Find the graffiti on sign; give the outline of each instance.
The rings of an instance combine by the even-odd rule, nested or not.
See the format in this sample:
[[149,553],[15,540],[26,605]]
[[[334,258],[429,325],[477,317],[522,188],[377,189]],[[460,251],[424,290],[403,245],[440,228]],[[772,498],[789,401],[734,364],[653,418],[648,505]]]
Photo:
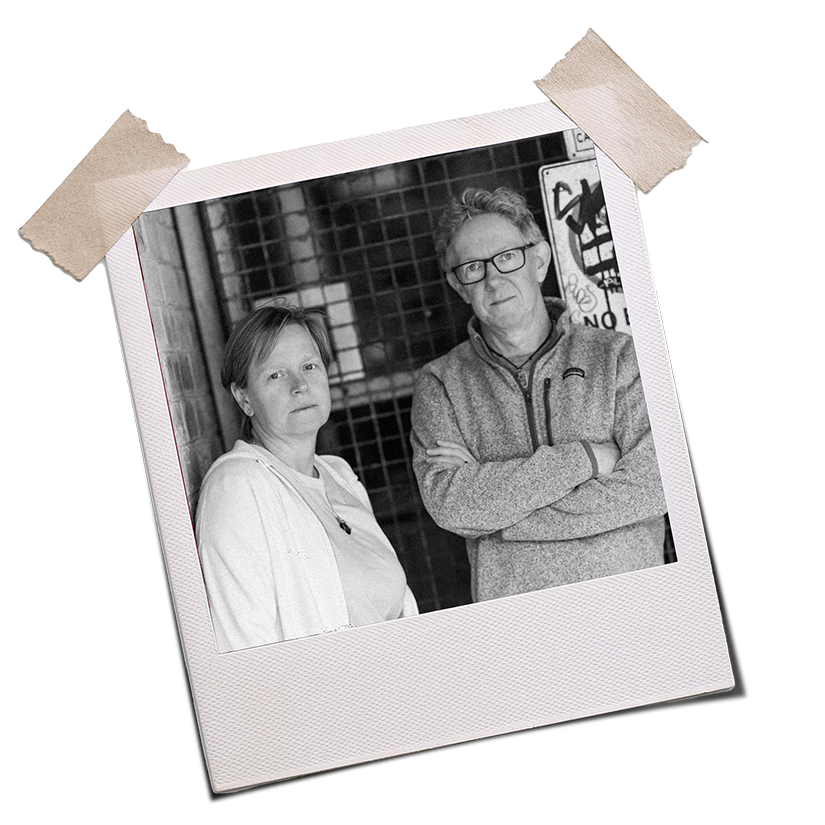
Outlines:
[[559,284],[570,308],[574,322],[630,332],[629,324],[602,184],[595,158],[585,158],[542,168],[542,178],[545,209],[552,238]]

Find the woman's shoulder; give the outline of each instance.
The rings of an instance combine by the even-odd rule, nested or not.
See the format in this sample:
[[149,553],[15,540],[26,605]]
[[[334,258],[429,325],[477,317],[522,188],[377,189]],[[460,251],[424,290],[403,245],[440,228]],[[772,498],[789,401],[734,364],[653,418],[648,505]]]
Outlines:
[[216,459],[204,477],[198,495],[197,517],[199,522],[208,514],[219,520],[228,514],[252,516],[258,513],[263,500],[270,508],[282,506],[281,490],[271,469],[261,455],[250,445],[238,440],[232,450]]
[[217,458],[210,467],[203,479],[202,486],[219,483],[223,481],[231,480],[252,479],[261,476],[261,472],[264,467],[259,454],[252,446],[243,441],[238,440],[230,451]]

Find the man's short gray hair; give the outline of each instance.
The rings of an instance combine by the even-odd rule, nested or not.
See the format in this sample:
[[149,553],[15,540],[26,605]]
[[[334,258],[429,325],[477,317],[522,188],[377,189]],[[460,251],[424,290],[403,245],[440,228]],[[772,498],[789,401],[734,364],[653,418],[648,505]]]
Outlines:
[[489,214],[500,215],[518,228],[527,243],[537,243],[545,239],[523,196],[506,187],[500,187],[492,191],[474,188],[466,188],[459,199],[454,199],[441,214],[436,231],[435,242],[437,258],[442,270],[447,271],[447,253],[454,236],[465,223],[477,216]]

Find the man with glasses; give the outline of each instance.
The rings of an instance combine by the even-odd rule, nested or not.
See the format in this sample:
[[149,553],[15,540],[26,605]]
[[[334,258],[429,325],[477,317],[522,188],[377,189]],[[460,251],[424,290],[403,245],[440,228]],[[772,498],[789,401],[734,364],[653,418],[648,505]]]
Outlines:
[[503,187],[493,192],[469,188],[443,212],[436,239],[437,256],[449,284],[473,310],[468,340],[424,367],[417,378],[412,413],[414,466],[425,506],[439,525],[466,538],[476,602],[663,564],[666,506],[632,339],[623,333],[572,324],[563,301],[543,297],[541,290],[552,253],[523,197]]

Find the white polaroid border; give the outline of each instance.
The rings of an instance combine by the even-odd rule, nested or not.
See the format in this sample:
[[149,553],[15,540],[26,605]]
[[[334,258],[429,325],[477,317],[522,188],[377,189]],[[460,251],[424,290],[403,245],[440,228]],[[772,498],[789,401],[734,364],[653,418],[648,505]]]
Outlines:
[[[734,684],[711,566],[643,235],[634,185],[603,153],[596,151],[678,555],[674,564],[370,626],[219,655],[216,646],[133,233],[127,232],[105,258],[179,630],[211,782],[217,793],[366,761],[632,707],[730,689]],[[575,126],[551,102],[275,154],[178,174],[149,207],[149,211],[297,181],[569,129]]]

